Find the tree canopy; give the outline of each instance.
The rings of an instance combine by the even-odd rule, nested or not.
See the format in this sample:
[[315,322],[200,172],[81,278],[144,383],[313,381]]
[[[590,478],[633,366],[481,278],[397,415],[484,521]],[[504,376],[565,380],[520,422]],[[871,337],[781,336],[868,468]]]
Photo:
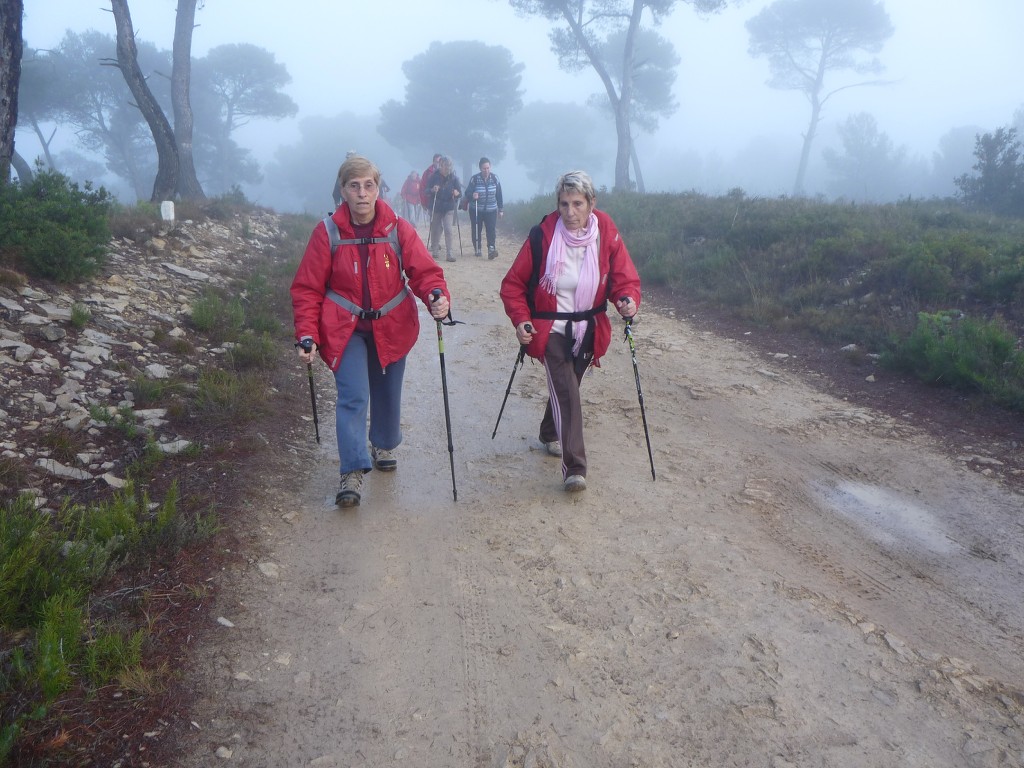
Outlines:
[[1017,129],[1013,127],[1002,127],[993,132],[976,137],[974,174],[964,174],[955,180],[961,198],[968,206],[997,213],[1016,216],[1024,216],[1024,161],[1022,157],[1022,146],[1017,137]]
[[515,62],[511,52],[503,46],[492,46],[476,41],[458,41],[446,43],[435,42],[424,52],[403,63],[402,67],[407,79],[404,101],[390,100],[381,106],[379,131],[388,142],[405,153],[411,163],[440,151],[459,156],[466,176],[479,157],[485,155],[497,162],[505,157],[509,118],[522,106],[521,75],[524,65]]
[[[510,121],[513,150],[518,163],[524,167],[528,178],[537,185],[536,192],[543,193],[552,191],[557,178],[561,173],[577,168],[586,170],[592,175],[605,166],[613,148],[611,140],[599,113],[594,109],[574,103],[537,101],[528,103]],[[569,134],[575,139],[570,142],[564,141]]]
[[[614,120],[616,133],[615,189],[626,190],[634,188],[629,171],[630,163],[635,160],[631,126],[634,116],[638,72],[642,71],[643,59],[636,56],[644,10],[648,11],[655,25],[674,8],[678,0],[510,0],[510,5],[522,15],[537,15],[565,25],[553,27],[550,36],[553,51],[558,58],[560,67],[568,72],[580,71],[588,66],[594,70],[602,82]],[[684,0],[684,4],[689,5],[699,12],[708,13],[720,10],[726,6],[726,0]],[[613,65],[609,55],[618,53],[620,57]]]
[[827,89],[825,81],[828,74],[847,70],[861,75],[880,73],[884,67],[875,56],[894,31],[882,0],[777,0],[746,23],[750,41],[749,54],[767,57],[770,70],[769,86],[777,89],[800,90],[810,102],[811,111],[793,191],[795,195],[802,194],[811,149],[824,105],[835,93],[854,87],[880,83],[876,80],[851,82]]

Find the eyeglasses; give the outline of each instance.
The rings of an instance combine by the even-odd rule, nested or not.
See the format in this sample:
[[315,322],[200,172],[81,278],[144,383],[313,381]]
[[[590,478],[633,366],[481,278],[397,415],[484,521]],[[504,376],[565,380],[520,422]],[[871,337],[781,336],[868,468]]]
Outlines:
[[359,191],[364,190],[369,193],[372,193],[378,187],[377,183],[372,180],[361,183],[358,181],[351,181],[345,185],[347,189],[354,193],[358,193]]

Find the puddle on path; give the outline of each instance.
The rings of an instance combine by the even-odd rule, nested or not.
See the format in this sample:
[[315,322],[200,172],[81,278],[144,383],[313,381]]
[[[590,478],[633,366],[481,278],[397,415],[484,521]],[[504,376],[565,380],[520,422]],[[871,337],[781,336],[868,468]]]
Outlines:
[[860,527],[874,540],[887,547],[909,546],[938,554],[950,554],[961,551],[962,547],[948,535],[934,514],[922,506],[891,491],[871,485],[847,482],[831,486],[818,486],[816,490],[824,499],[829,507]]

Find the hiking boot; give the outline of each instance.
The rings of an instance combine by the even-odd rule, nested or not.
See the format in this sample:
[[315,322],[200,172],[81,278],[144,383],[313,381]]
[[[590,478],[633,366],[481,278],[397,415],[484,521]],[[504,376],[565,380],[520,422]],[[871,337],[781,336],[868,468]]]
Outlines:
[[482,252],[480,248],[475,248],[474,253],[475,257],[482,257]]
[[394,471],[397,467],[397,460],[394,455],[393,451],[379,448],[371,445],[371,454],[375,468],[381,471],[389,472]]
[[584,477],[579,475],[570,475],[565,480],[563,484],[564,490],[567,492],[578,492],[586,490],[586,481]]
[[544,445],[545,450],[549,455],[559,457],[563,454],[559,440],[554,441],[546,442]]
[[437,250],[432,250],[431,253],[432,256],[434,261],[438,261],[440,257],[440,252]]
[[449,253],[450,254],[447,254],[446,260],[449,262],[454,262],[457,260],[455,256],[453,254]]
[[495,259],[498,255],[496,247],[492,246],[488,246],[488,259],[491,260]]
[[342,475],[340,490],[336,496],[336,505],[344,508],[356,506],[360,504],[363,475],[363,470],[357,470]]

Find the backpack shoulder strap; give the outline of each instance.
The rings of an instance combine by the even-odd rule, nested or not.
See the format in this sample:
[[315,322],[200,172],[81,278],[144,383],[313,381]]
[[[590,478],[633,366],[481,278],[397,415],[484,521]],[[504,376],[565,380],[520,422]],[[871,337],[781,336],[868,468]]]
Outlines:
[[532,271],[527,285],[526,294],[527,302],[532,315],[535,311],[534,304],[534,294],[539,284],[540,276],[540,266],[543,256],[543,234],[540,224],[532,227],[529,234],[529,238],[532,260]]

